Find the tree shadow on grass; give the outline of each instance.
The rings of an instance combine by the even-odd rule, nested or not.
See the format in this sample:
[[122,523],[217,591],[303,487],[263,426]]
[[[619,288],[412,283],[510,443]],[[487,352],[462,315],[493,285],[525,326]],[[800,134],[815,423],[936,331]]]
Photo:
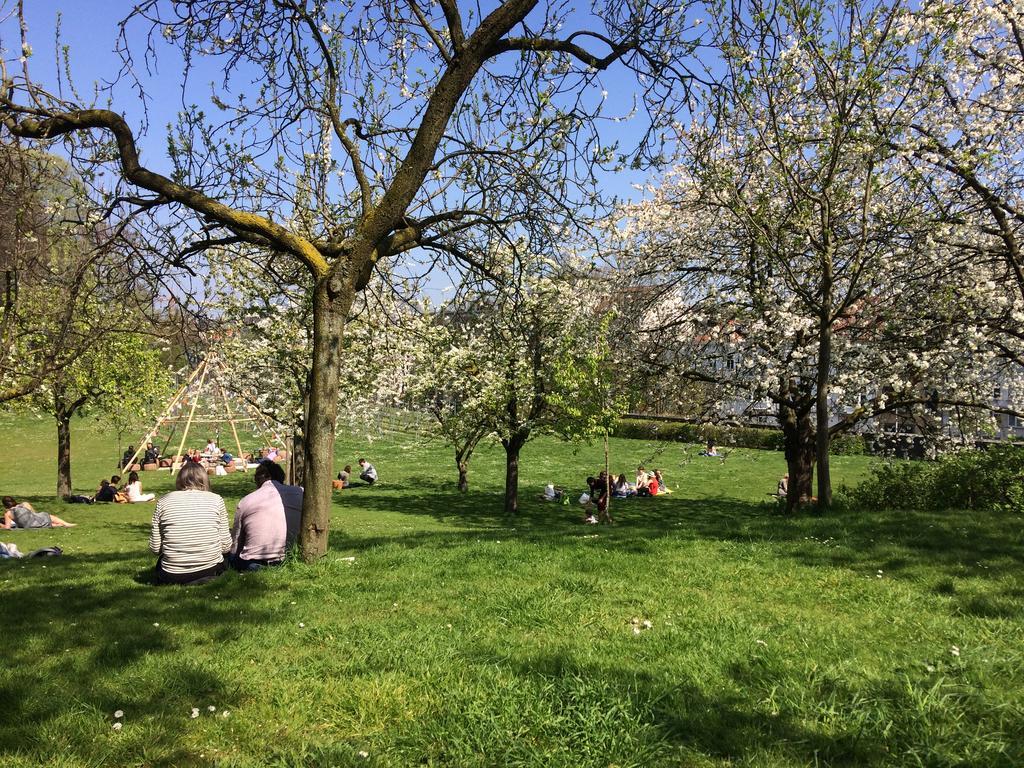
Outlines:
[[[549,709],[557,714],[558,740],[579,742],[580,751],[593,754],[607,749],[600,764],[614,764],[645,751],[656,764],[688,764],[695,754],[732,763],[850,766],[901,765],[901,757],[913,757],[914,764],[946,764],[946,749],[971,742],[979,725],[990,726],[986,755],[973,765],[1016,767],[1024,755],[1020,743],[1013,739],[1014,726],[976,697],[954,697],[928,679],[914,684],[896,674],[884,680],[847,680],[822,676],[812,681],[795,679],[792,665],[767,651],[733,662],[724,671],[726,682],[713,691],[698,677],[660,675],[618,667],[614,662],[582,663],[569,652],[543,653],[500,662],[523,680],[522,687],[550,700]],[[922,743],[922,734],[942,732],[952,744],[939,737]],[[942,697],[943,707],[921,705],[929,697]],[[485,652],[475,660],[490,666],[495,661]]]
[[[966,578],[992,580],[1018,576],[1024,563],[1024,540],[1019,517],[1002,513],[885,511],[837,511],[825,516],[779,514],[774,504],[727,498],[688,498],[679,493],[666,497],[613,500],[614,526],[584,526],[581,506],[539,501],[533,495],[521,495],[519,514],[511,518],[503,514],[501,496],[479,491],[462,494],[427,478],[418,478],[412,483],[363,490],[341,501],[341,518],[331,535],[334,547],[362,549],[391,542],[411,546],[483,538],[572,543],[581,535],[600,532],[605,548],[642,554],[650,552],[660,539],[733,542],[754,547],[766,546],[804,566],[841,568],[873,574],[881,569],[887,576],[914,575],[927,568],[938,585],[945,579]],[[344,503],[352,503],[368,511],[429,517],[446,526],[443,530],[356,537],[345,532]],[[962,612],[980,616],[1021,615],[1021,604],[1009,605],[1009,595],[997,605],[964,604]]]
[[[115,710],[130,712],[133,723],[157,718],[156,743],[145,745],[157,765],[182,765],[194,760],[178,744],[190,720],[190,707],[213,702],[230,709],[242,700],[246,694],[212,665],[204,648],[238,640],[256,625],[274,618],[258,598],[274,587],[264,579],[228,574],[205,586],[187,588],[146,586],[133,579],[152,570],[151,560],[137,553],[100,553],[0,563],[0,579],[5,580],[0,616],[5,638],[4,669],[0,674],[0,700],[4,701],[4,728],[0,729],[0,764],[4,754],[47,755],[51,749],[93,763],[96,734],[71,733],[54,743],[51,733],[64,727],[71,712],[73,728],[99,721],[99,727],[108,731]],[[159,663],[159,673],[150,668],[154,659]],[[245,607],[244,622],[239,615],[239,604]]]

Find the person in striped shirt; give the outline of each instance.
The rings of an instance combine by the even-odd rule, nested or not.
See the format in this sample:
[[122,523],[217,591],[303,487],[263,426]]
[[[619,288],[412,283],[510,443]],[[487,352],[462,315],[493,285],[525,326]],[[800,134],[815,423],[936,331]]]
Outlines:
[[153,515],[149,545],[152,552],[158,555],[156,567],[156,582],[162,584],[200,584],[211,580],[223,573],[227,566],[225,555],[230,549],[232,542],[223,498],[209,491],[208,471],[199,464],[187,461],[179,470],[176,480],[176,490],[160,497]]

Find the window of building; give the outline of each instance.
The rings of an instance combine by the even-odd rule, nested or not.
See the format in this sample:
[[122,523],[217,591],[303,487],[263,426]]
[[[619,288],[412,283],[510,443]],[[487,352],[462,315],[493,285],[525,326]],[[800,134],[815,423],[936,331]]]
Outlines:
[[1002,386],[995,386],[993,390],[993,399],[997,401],[1001,399],[1002,395]]

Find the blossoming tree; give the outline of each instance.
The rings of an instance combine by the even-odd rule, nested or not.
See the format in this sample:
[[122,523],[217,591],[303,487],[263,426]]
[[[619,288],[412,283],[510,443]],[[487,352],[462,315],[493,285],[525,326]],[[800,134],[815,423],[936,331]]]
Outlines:
[[[458,245],[459,232],[504,225],[490,211],[521,210],[523,189],[539,189],[546,206],[537,223],[570,221],[579,204],[593,202],[595,164],[617,160],[614,144],[603,142],[595,127],[602,108],[598,74],[609,67],[649,74],[638,96],[656,125],[687,97],[695,40],[688,2],[601,3],[576,13],[562,4],[510,0],[482,9],[446,0],[434,4],[374,2],[353,6],[341,3],[245,0],[143,0],[121,25],[126,77],[140,74],[137,63],[157,56],[163,46],[174,46],[184,58],[183,89],[193,93],[192,70],[208,59],[223,66],[223,78],[209,98],[209,109],[186,108],[167,142],[167,170],[142,159],[137,132],[121,113],[47,91],[29,78],[27,65],[3,63],[0,119],[7,134],[45,143],[61,141],[81,165],[107,166],[119,180],[111,195],[112,212],[150,212],[159,228],[171,226],[179,243],[172,257],[180,261],[211,246],[242,242],[298,259],[312,278],[313,346],[306,439],[309,465],[300,541],[303,558],[314,560],[326,550],[342,336],[349,310],[379,262],[417,248],[472,260]],[[639,131],[645,136],[638,161],[656,152],[660,133]],[[33,48],[21,24],[19,48],[26,60]]]
[[941,237],[949,229],[933,218],[928,190],[892,146],[881,123],[892,107],[888,83],[913,64],[914,43],[898,25],[901,9],[878,5],[866,8],[827,2],[774,4],[775,13],[755,1],[744,21],[715,25],[715,38],[728,71],[719,111],[699,116],[684,134],[685,152],[674,177],[647,202],[629,209],[631,246],[623,257],[639,285],[647,286],[646,330],[658,338],[660,355],[673,355],[687,377],[710,383],[715,402],[725,408],[738,400],[771,408],[784,432],[789,473],[789,506],[812,495],[812,472],[816,463],[818,505],[830,506],[829,444],[832,436],[868,417],[916,406],[921,420],[935,419],[924,406],[942,390],[944,399],[963,391],[976,392],[984,365],[964,366],[958,350],[981,344],[975,305],[942,286],[960,273]]

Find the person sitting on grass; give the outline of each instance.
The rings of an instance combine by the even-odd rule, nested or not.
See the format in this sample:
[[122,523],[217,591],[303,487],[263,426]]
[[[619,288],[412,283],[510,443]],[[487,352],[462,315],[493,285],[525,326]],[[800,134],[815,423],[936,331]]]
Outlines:
[[[280,473],[283,481],[283,470],[275,462],[263,461],[255,470],[254,479],[257,489],[243,497],[238,504],[232,529],[231,565],[241,571],[256,570],[263,567],[280,565],[284,560],[287,549],[294,541],[298,531],[298,520],[293,520],[293,526],[289,526],[289,518],[280,488],[291,488],[273,482],[274,468]],[[289,527],[293,527],[293,533],[289,537]]]
[[224,501],[219,495],[210,492],[207,470],[195,462],[186,462],[180,469],[176,478],[176,490],[164,495],[158,500],[152,519],[149,549],[158,556],[155,571],[156,583],[161,584],[193,585],[205,583],[216,578],[226,570],[227,564],[225,556],[232,544]]
[[337,479],[341,484],[340,488],[342,489],[351,486],[351,477],[352,469],[350,465],[345,465],[342,471],[338,472]]
[[6,496],[1,500],[5,510],[2,526],[3,529],[34,529],[60,527],[75,527],[77,524],[70,523],[56,516],[36,511],[29,502],[18,503],[12,496]]
[[664,484],[663,476],[660,469],[654,469],[654,477],[658,484],[658,492],[662,494],[669,494],[673,492]]
[[152,501],[156,495],[151,493],[147,494],[143,494],[138,472],[131,471],[128,477],[128,483],[125,489],[129,503],[138,503]]
[[304,489],[300,486],[285,484],[286,475],[284,470],[278,462],[263,462],[269,474],[270,480],[280,495],[283,503],[287,525],[287,546],[291,546],[297,539],[299,534],[304,496]]
[[122,469],[128,468],[130,462],[135,453],[135,450],[133,446],[128,446],[128,449],[124,453],[120,465]]
[[357,461],[361,468],[360,479],[368,485],[372,485],[379,479],[375,467],[364,458],[361,458]]
[[99,487],[93,497],[95,502],[114,502],[117,491],[117,487],[106,479],[102,479]]
[[788,490],[789,476],[787,472],[780,479],[777,486],[776,497],[780,499],[784,499],[788,497]]
[[145,451],[143,463],[146,464],[154,464],[158,463],[160,457],[160,453],[153,443],[149,442]]
[[650,488],[651,476],[646,472],[644,467],[641,465],[637,467],[636,485],[636,495],[642,497],[651,496]]
[[720,455],[717,450],[712,440],[708,439],[705,450],[700,453],[701,456],[710,457],[719,457]]
[[559,501],[563,499],[566,490],[557,487],[550,483],[545,486],[544,490],[539,497],[541,501]]
[[614,522],[609,513],[609,496],[608,492],[609,488],[608,478],[605,472],[601,471],[598,477],[594,479],[593,492],[591,498],[596,508],[596,518],[598,522],[602,521],[611,524]]
[[628,482],[625,473],[621,473],[614,482],[612,488],[612,494],[614,498],[627,498],[636,494],[635,488],[632,487]]

